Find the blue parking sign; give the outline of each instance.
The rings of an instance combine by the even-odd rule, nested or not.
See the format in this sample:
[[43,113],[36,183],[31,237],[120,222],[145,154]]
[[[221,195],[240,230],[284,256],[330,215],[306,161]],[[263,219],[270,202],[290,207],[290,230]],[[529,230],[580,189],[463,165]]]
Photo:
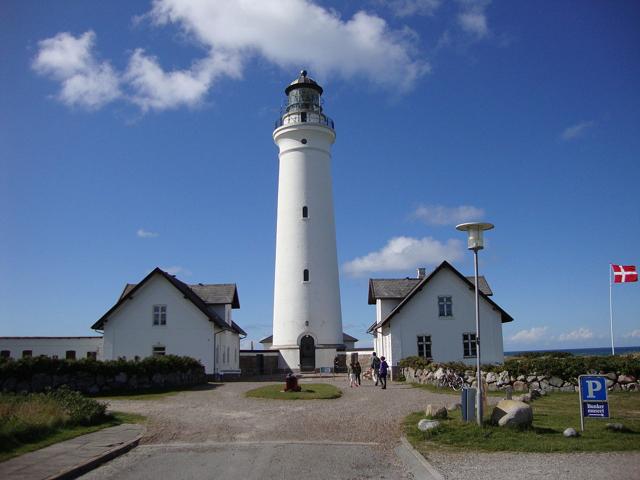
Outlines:
[[581,402],[585,402],[602,401],[606,402],[607,398],[606,377],[602,376],[588,376],[584,375],[579,377]]
[[578,377],[580,397],[581,429],[584,431],[584,418],[609,418],[609,411],[607,393],[606,377],[601,375],[582,375]]

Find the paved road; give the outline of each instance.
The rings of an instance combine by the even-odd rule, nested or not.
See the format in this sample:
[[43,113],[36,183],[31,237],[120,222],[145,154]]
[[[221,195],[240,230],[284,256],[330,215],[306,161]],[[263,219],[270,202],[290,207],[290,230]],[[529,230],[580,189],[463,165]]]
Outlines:
[[212,443],[157,445],[145,445],[80,478],[84,480],[103,480],[109,478],[121,480],[144,480],[173,479],[195,480],[212,479],[234,479],[251,480],[274,479],[342,480],[357,479],[412,479],[425,477],[412,475],[403,464],[392,457],[378,454],[379,446],[367,444],[340,444],[273,442],[255,443]]

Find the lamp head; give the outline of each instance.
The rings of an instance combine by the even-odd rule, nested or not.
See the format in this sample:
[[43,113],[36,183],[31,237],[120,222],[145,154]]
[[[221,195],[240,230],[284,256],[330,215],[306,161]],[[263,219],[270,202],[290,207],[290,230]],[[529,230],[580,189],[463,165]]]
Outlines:
[[462,231],[466,231],[468,235],[468,249],[476,251],[484,248],[483,231],[493,229],[494,225],[490,223],[480,222],[470,222],[457,225],[455,229]]

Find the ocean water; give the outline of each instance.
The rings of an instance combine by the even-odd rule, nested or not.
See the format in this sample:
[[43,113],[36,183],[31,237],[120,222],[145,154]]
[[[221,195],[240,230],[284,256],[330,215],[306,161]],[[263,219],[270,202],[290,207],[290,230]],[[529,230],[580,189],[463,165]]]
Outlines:
[[[516,356],[522,354],[522,353],[551,351],[556,352],[568,352],[577,356],[604,356],[611,355],[611,347],[604,347],[600,348],[593,348],[571,349],[565,349],[535,350],[511,351],[504,351],[505,356]],[[616,347],[615,350],[616,355],[619,355],[636,352],[640,352],[640,346],[634,346],[630,347]]]

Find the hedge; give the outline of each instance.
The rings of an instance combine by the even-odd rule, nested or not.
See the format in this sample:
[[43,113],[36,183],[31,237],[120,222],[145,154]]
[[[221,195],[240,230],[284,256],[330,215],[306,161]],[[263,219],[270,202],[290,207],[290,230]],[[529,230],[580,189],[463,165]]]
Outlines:
[[[612,356],[568,356],[564,353],[560,356],[556,356],[552,353],[542,356],[527,356],[509,358],[502,364],[482,365],[482,370],[486,372],[490,371],[495,372],[508,371],[511,376],[538,374],[537,375],[555,376],[564,379],[574,379],[583,374],[592,373],[605,373],[614,372],[618,374],[631,375],[640,378],[640,358],[636,355]],[[457,372],[463,372],[467,370],[475,370],[474,366],[467,365],[460,362],[443,363],[439,364],[431,362],[420,357],[415,356],[405,358],[399,362],[399,366],[420,369],[435,370],[440,367],[447,368]]]
[[72,375],[80,373],[91,374],[100,374],[107,377],[114,376],[122,372],[128,375],[146,375],[150,376],[156,373],[164,373],[196,371],[204,369],[199,361],[189,357],[170,355],[164,356],[153,356],[138,360],[113,360],[101,361],[90,359],[71,360],[50,358],[46,356],[17,359],[3,359],[0,363],[0,383],[7,378],[13,378],[19,381],[27,381],[37,374],[58,375]]

